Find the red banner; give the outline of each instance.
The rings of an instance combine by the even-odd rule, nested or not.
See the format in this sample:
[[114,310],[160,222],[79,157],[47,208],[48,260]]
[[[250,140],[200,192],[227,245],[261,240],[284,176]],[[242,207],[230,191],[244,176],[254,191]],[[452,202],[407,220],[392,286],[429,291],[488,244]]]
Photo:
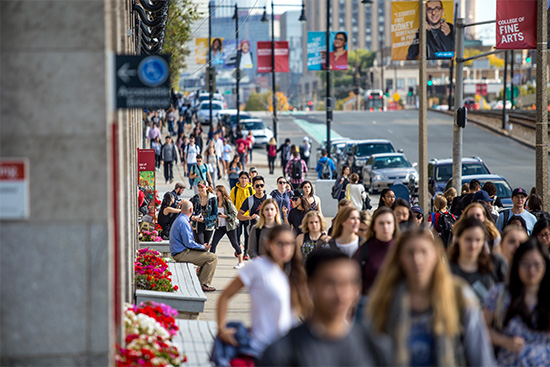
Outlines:
[[536,49],[537,19],[537,0],[497,0],[496,35],[496,49]]
[[[257,41],[257,69],[258,73],[268,73],[272,72],[272,58],[271,41]],[[275,72],[289,72],[289,46],[288,41],[276,41],[274,46],[275,50]]]

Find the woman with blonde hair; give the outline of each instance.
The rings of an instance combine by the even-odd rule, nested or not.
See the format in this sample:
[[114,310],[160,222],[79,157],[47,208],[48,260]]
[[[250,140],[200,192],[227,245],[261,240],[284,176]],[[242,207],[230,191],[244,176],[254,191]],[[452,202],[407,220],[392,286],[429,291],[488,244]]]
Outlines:
[[326,233],[326,221],[320,212],[316,211],[310,211],[305,216],[302,222],[301,228],[303,233],[297,236],[297,245],[302,249],[302,253],[305,259],[313,250],[317,248],[319,243],[325,241],[328,237]]
[[364,239],[359,237],[357,234],[360,224],[360,213],[354,206],[345,206],[340,209],[335,219],[332,234],[332,239],[327,243],[327,247],[339,250],[345,253],[350,257],[352,257]]
[[389,335],[393,341],[394,349],[392,365],[401,366],[494,366],[495,362],[488,334],[479,305],[471,289],[458,279],[453,277],[445,260],[444,249],[439,240],[427,229],[420,227],[413,227],[408,231],[403,233],[389,252],[371,292],[366,315],[374,330]]
[[275,199],[270,198],[263,201],[259,211],[260,215],[258,222],[250,229],[248,247],[248,254],[252,258],[265,255],[265,242],[271,228],[282,224],[282,223],[279,211],[279,207]]
[[277,145],[276,141],[274,137],[272,137],[267,144],[266,148],[267,152],[268,162],[269,174],[274,174],[276,156],[277,156]]
[[487,211],[486,207],[479,203],[470,203],[465,209],[461,217],[457,222],[458,223],[466,218],[470,217],[474,217],[484,223],[486,228],[487,236],[486,235],[488,248],[490,249],[491,253],[500,253],[501,251],[500,245],[501,239],[500,233],[493,222],[487,218],[491,215]]
[[450,210],[450,208],[451,204],[455,197],[457,197],[457,192],[455,188],[453,187],[451,187],[443,193],[443,195],[447,201],[448,210]]

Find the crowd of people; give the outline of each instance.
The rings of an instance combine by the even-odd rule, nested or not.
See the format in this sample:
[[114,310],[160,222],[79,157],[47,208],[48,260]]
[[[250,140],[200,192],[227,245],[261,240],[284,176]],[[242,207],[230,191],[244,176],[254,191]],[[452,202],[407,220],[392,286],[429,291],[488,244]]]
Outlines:
[[[542,199],[535,193],[517,187],[512,194],[513,208],[503,210],[493,184],[472,180],[460,193],[450,190],[434,198],[432,210],[411,205],[389,189],[382,190],[377,210],[367,210],[370,200],[356,177],[345,166],[336,180],[333,197],[338,199],[338,212],[329,227],[322,213],[322,201],[314,192],[314,184],[306,179],[308,168],[301,149],[288,140],[278,148],[267,147],[268,158],[273,151],[280,152],[283,172],[271,189],[253,166],[246,170],[239,160],[246,159],[237,153],[226,169],[219,165],[220,177],[227,171],[230,187],[211,182],[212,171],[199,169],[204,158],[197,153],[195,165],[188,168],[196,192],[190,200],[180,200],[183,183],[177,182],[174,191],[165,195],[161,209],[163,223],[171,223],[167,229],[172,257],[177,261],[199,265],[198,277],[205,292],[215,291],[212,283],[217,263],[216,249],[222,237],[227,236],[236,253],[238,274],[220,294],[217,306],[218,335],[212,355],[215,365],[305,366],[324,365],[403,365],[550,366],[550,215],[542,210]],[[226,320],[231,298],[245,287],[251,296],[251,328]],[[316,168],[319,179],[331,162],[324,153]]]

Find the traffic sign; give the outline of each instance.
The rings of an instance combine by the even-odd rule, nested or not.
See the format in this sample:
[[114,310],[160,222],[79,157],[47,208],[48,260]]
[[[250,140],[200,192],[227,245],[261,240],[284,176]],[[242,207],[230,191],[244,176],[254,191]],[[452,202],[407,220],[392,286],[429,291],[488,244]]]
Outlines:
[[479,83],[477,84],[476,85],[476,94],[485,96],[488,95],[488,87],[486,83]]
[[[513,93],[514,98],[517,98],[519,95],[519,88],[516,84],[515,86],[514,84]],[[511,98],[510,91],[510,87],[507,87],[506,90],[506,95],[508,99]]]
[[170,108],[170,78],[169,65],[170,57],[167,55],[116,55],[115,68],[115,92],[116,108],[122,109],[129,108]]
[[399,102],[400,98],[401,99],[400,95],[396,92],[392,97],[395,102]]
[[5,158],[0,161],[0,220],[24,220],[29,218],[30,213],[29,204],[30,200],[29,185],[29,163],[27,158]]

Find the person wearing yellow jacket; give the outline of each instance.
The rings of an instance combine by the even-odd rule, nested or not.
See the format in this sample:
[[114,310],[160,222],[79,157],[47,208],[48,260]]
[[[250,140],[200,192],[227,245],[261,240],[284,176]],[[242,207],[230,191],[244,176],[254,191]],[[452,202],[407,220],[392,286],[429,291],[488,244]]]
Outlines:
[[[255,194],[255,191],[252,186],[250,182],[250,177],[247,171],[241,171],[239,175],[239,180],[231,190],[230,195],[231,202],[232,201],[237,209],[241,207],[243,202],[250,196]],[[243,260],[249,260],[248,253],[247,254],[248,246],[248,234],[246,230],[247,226],[249,225],[249,221],[240,221],[237,232],[239,243],[241,240],[241,236],[244,231],[244,253]],[[244,214],[248,216],[248,211]]]

